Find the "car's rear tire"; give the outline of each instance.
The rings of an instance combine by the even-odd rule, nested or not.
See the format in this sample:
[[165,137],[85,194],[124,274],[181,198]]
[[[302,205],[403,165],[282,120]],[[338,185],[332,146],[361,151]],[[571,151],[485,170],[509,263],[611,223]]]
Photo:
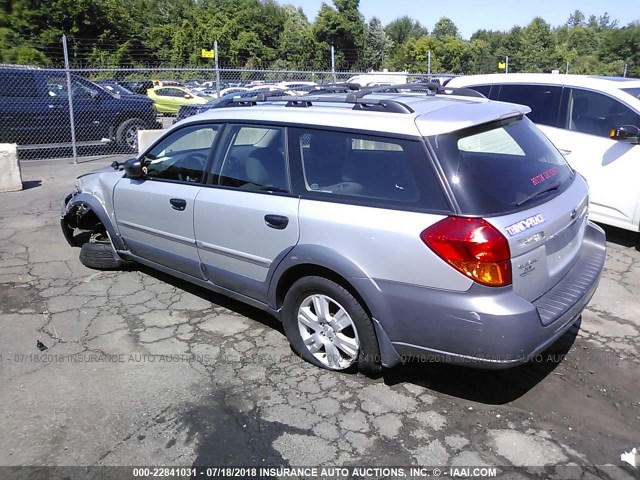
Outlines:
[[137,131],[145,128],[145,122],[139,118],[131,118],[124,121],[117,127],[116,134],[116,140],[117,144],[132,153],[136,153],[138,150],[138,144]]
[[297,280],[287,292],[283,305],[283,324],[285,332],[294,351],[307,361],[322,368],[344,372],[360,372],[371,377],[379,377],[382,371],[379,349],[374,327],[366,311],[350,292],[338,284],[324,277],[310,276]]
[[124,262],[120,259],[115,257],[110,241],[91,241],[87,242],[82,245],[79,257],[81,263],[86,267],[99,270],[110,270],[117,269],[123,266]]

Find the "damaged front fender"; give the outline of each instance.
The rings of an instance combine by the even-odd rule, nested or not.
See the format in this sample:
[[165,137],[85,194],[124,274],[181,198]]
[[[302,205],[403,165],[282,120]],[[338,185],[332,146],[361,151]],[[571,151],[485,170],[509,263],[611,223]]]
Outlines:
[[115,250],[126,250],[125,245],[115,228],[109,216],[100,201],[92,195],[76,191],[69,194],[65,197],[61,210],[61,227],[65,238],[71,246],[78,246],[74,236],[75,229],[90,231],[103,228],[107,232]]

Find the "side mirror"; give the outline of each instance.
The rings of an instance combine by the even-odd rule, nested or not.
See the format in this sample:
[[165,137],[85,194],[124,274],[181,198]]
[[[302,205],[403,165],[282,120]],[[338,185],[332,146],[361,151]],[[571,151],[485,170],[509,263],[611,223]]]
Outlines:
[[143,170],[143,166],[142,161],[136,158],[132,158],[124,162],[122,165],[126,175],[130,178],[141,178],[145,176]]
[[98,97],[99,95],[99,91],[94,89],[91,89],[89,92],[89,94],[90,98],[94,99]]
[[609,137],[614,140],[622,141],[636,144],[640,143],[640,128],[631,125],[614,126],[609,132]]

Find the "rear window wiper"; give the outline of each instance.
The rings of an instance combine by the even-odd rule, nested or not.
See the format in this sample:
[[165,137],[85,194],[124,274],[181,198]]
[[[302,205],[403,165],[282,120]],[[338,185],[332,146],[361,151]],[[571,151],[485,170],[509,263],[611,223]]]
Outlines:
[[546,187],[531,194],[527,196],[521,200],[515,203],[515,206],[520,206],[525,203],[540,195],[550,191],[558,189],[562,183],[560,181],[556,181]]

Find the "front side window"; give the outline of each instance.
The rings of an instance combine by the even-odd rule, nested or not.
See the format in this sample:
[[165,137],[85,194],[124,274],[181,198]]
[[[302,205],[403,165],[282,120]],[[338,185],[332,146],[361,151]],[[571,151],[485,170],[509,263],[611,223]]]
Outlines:
[[507,213],[530,207],[563,191],[571,182],[574,173],[554,146],[526,117],[506,124],[496,123],[427,138],[437,156],[463,214],[488,216]]
[[558,108],[562,88],[557,86],[533,85],[501,85],[497,100],[505,102],[525,105],[531,108],[531,112],[527,115],[533,122],[546,125],[557,126]]
[[156,91],[156,94],[160,96],[175,97],[182,97],[186,94],[183,91],[175,88],[164,88]]
[[218,173],[212,177],[212,183],[217,185],[247,190],[284,193],[289,192],[289,178],[284,143],[284,129],[279,127],[236,125],[229,126],[221,161],[219,164]]
[[625,125],[631,125],[640,126],[640,116],[618,100],[596,92],[578,89],[571,89],[568,105],[567,118],[565,128],[574,131],[608,138],[610,129],[616,126]]
[[[67,98],[68,94],[67,81],[65,77],[61,76],[48,76],[47,81],[48,95],[51,97]],[[71,87],[72,97],[75,99],[85,99],[92,98],[95,90],[92,84],[82,82],[80,79],[72,77],[71,82]]]
[[142,159],[147,170],[147,177],[181,181],[191,183],[197,183],[202,181],[204,168],[210,151],[219,129],[218,125],[209,125],[205,126],[194,126],[181,129],[164,139],[144,155]]

